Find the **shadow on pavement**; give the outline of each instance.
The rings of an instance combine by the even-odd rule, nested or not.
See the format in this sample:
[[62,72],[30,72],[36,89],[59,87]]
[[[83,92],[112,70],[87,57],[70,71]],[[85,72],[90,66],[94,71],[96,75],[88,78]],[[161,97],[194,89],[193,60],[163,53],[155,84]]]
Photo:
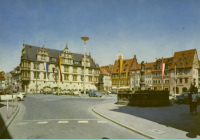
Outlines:
[[7,105],[4,104],[1,104],[0,102],[0,108]]
[[[12,138],[7,130],[7,128],[4,132],[4,133],[1,134],[1,132],[0,135],[0,139],[12,139]],[[3,127],[4,129],[5,123],[0,113],[0,133],[1,131],[2,132]]]
[[[200,135],[200,128],[199,130],[200,122],[200,114],[191,114],[189,112],[189,105],[185,104],[179,105],[176,104],[172,106],[158,107],[144,107],[118,106],[118,109],[111,109],[111,111],[115,111],[117,112],[129,114],[134,116],[138,117],[151,121],[170,127],[189,132],[185,135],[190,138],[194,138],[198,136],[196,135]],[[200,113],[200,106],[198,106],[198,112]]]

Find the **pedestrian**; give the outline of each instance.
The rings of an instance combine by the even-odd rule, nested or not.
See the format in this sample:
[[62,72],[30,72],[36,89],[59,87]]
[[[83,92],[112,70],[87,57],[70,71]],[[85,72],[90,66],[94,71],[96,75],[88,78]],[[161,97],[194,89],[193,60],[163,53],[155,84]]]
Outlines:
[[192,109],[193,105],[192,102],[192,98],[193,92],[190,92],[188,95],[189,104],[190,108],[190,114],[192,113],[193,107]]
[[197,115],[199,113],[197,113],[198,99],[198,92],[196,88],[194,91],[194,94],[192,96],[192,112],[196,112]]

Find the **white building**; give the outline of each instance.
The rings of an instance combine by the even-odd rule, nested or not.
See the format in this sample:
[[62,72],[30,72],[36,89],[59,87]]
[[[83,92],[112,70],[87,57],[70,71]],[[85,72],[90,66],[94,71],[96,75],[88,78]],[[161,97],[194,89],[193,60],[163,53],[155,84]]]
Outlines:
[[[36,90],[36,84],[39,90],[43,88],[44,86],[57,87],[59,86],[63,89],[78,89],[79,91],[83,90],[84,74],[84,55],[82,54],[71,53],[68,49],[68,46],[66,45],[65,49],[61,51],[59,50],[50,49],[42,47],[38,47],[30,45],[27,45],[23,43],[23,45],[21,57],[21,78],[23,91],[24,90],[29,93],[32,92]],[[99,65],[95,63],[90,54],[86,56],[86,69],[85,73],[86,77],[85,85],[85,89],[97,89],[99,85],[98,86],[99,72]],[[62,58],[61,67],[61,72],[62,81],[59,80],[59,76],[57,70],[59,70],[58,58]],[[47,77],[46,62],[48,62],[48,80]]]

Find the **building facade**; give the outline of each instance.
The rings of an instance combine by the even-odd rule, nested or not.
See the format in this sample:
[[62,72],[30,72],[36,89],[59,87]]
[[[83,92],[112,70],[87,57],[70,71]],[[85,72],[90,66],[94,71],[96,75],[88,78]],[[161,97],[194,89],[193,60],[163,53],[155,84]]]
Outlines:
[[120,61],[116,60],[113,66],[112,77],[112,89],[130,89],[130,72],[131,68],[135,66],[137,63],[136,55],[135,54],[133,59],[124,59],[122,63],[121,74],[119,72],[119,62]]
[[100,85],[100,89],[98,90],[111,90],[112,88],[112,80],[110,74],[108,73],[108,69],[103,68],[106,67],[105,65],[104,67],[100,67],[100,74],[99,81],[101,84]]
[[5,84],[5,80],[6,80],[4,76],[5,75],[4,71],[1,71],[0,74],[0,90],[2,91],[6,88]]
[[[64,50],[59,50],[51,49],[43,47],[39,47],[30,45],[23,43],[23,47],[22,50],[20,68],[21,66],[21,73],[22,89],[29,93],[37,90],[41,90],[45,86],[56,87],[60,87],[63,89],[78,89],[79,91],[83,90],[84,82],[84,55],[70,52],[67,45]],[[86,53],[86,61],[85,66],[86,64],[85,76],[86,74],[85,83],[85,89],[98,89],[99,71],[100,73],[99,65],[95,63],[90,53],[88,56]],[[60,68],[59,65],[58,58],[62,59]]]

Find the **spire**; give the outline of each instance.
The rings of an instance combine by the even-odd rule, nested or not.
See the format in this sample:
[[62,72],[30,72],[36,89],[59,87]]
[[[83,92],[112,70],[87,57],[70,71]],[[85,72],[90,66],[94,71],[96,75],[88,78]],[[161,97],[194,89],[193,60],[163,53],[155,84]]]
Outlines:
[[66,42],[66,47],[64,48],[68,50],[68,46]]

